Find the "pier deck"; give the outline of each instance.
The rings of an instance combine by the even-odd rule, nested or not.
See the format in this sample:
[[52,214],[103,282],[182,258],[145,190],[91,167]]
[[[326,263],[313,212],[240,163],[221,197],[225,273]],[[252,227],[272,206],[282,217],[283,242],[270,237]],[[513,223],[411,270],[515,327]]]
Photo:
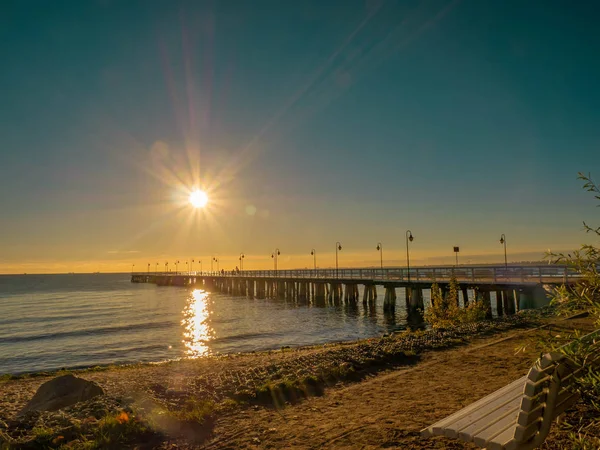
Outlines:
[[394,311],[397,297],[396,288],[405,289],[406,308],[409,313],[424,310],[423,291],[436,282],[444,295],[448,295],[448,283],[453,273],[458,280],[462,306],[467,306],[475,297],[491,305],[492,293],[495,298],[497,315],[512,314],[521,308],[534,308],[548,304],[548,293],[544,286],[575,283],[579,275],[567,266],[546,265],[540,266],[422,267],[407,269],[401,268],[315,269],[308,269],[269,271],[164,273],[132,273],[131,281],[139,283],[154,283],[160,286],[197,286],[230,294],[260,298],[283,298],[319,304],[330,303],[356,303],[359,298],[359,285],[363,286],[363,304],[374,304],[377,294],[377,286],[385,287],[384,311]]

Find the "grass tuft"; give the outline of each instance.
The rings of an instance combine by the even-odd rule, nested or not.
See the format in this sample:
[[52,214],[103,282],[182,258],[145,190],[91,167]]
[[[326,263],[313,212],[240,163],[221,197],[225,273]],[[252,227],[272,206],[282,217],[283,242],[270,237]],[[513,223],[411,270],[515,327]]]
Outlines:
[[182,409],[172,414],[174,417],[183,422],[193,422],[198,424],[202,424],[214,414],[216,410],[216,405],[214,401],[210,400],[192,398],[188,398],[184,404]]

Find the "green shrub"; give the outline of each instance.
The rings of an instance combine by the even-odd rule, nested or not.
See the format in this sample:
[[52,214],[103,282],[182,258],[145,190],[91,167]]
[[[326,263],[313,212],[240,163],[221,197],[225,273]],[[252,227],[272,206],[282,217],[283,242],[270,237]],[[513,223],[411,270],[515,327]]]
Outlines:
[[448,328],[460,324],[472,323],[485,320],[487,311],[487,305],[482,301],[475,300],[471,302],[465,308],[460,308],[459,303],[459,283],[453,271],[449,282],[447,295],[444,296],[438,284],[434,283],[431,288],[431,301],[432,305],[425,311],[424,320],[434,328]]
[[[600,326],[600,275],[599,271],[600,259],[600,249],[592,245],[585,244],[571,254],[555,253],[547,253],[547,258],[553,259],[555,263],[562,263],[576,270],[581,276],[574,286],[562,286],[555,291],[553,303],[561,312],[566,313],[582,310],[587,310],[595,316],[597,322]],[[592,181],[590,177],[579,173],[578,178],[584,181],[584,189],[594,194],[595,199],[600,201],[600,187]],[[584,229],[588,232],[600,236],[600,227],[594,228],[583,222]]]
[[[566,314],[584,310],[589,312],[596,319],[596,324],[600,325],[600,274],[598,270],[600,263],[600,249],[592,245],[587,244],[581,246],[579,250],[567,254],[559,253],[547,253],[547,257],[553,259],[555,263],[562,263],[576,270],[580,276],[575,285],[569,286],[564,285],[555,290],[552,305],[556,306],[559,313]],[[590,418],[585,419],[578,414],[579,421],[573,429],[563,428],[568,432],[567,437],[569,448],[583,450],[600,448],[600,372],[590,367],[585,373],[576,378],[573,386],[581,395],[582,407]],[[589,343],[578,342],[561,350],[577,363],[584,364],[592,352],[597,352],[597,348],[591,348]],[[583,189],[594,194],[595,200],[600,200],[600,187],[593,182],[589,176],[579,173],[577,178],[584,181]],[[593,228],[583,222],[585,231],[600,236],[600,227]],[[563,336],[553,336],[550,339],[557,348]]]
[[210,400],[192,398],[188,398],[182,408],[173,414],[178,420],[185,422],[194,422],[199,424],[203,424],[207,418],[211,417],[215,413],[216,405],[214,401]]
[[120,449],[134,442],[142,441],[150,435],[155,433],[149,428],[148,424],[125,412],[121,412],[115,416],[107,416],[99,420],[93,432],[93,438],[86,443],[86,448],[99,449]]

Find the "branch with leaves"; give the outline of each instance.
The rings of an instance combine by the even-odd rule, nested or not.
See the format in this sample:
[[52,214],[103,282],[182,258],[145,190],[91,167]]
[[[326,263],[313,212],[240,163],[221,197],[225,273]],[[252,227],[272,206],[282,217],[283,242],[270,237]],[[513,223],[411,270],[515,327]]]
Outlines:
[[[599,185],[595,183],[592,179],[590,174],[586,175],[579,171],[578,175],[578,179],[584,181],[583,189],[594,194],[594,197],[600,202],[600,189]],[[600,236],[600,226],[596,228],[593,228],[587,225],[585,221],[583,223],[586,232],[592,232]]]

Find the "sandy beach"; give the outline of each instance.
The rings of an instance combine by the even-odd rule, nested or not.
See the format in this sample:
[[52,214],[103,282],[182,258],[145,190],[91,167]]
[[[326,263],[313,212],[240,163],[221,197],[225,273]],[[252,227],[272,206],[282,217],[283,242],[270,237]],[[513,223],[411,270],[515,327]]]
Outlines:
[[[154,435],[143,443],[139,438],[122,445],[137,448],[471,448],[461,443],[442,439],[421,439],[419,430],[523,375],[539,355],[534,339],[552,334],[567,336],[570,330],[593,330],[593,324],[590,318],[555,319],[520,314],[506,320],[478,324],[449,331],[402,333],[356,342],[189,360],[159,364],[101,368],[75,372],[77,376],[97,382],[104,390],[105,396],[53,413],[39,413],[16,416],[40,385],[58,374],[38,374],[13,378],[5,376],[0,384],[0,427],[6,448],[35,448],[40,428],[59,438],[52,447],[69,442],[74,449],[84,441],[77,433],[93,435],[93,424],[104,417],[124,412],[152,424]],[[194,426],[177,414],[187,409],[190,399],[202,402],[205,414]],[[549,445],[560,436],[553,435],[548,441]]]

